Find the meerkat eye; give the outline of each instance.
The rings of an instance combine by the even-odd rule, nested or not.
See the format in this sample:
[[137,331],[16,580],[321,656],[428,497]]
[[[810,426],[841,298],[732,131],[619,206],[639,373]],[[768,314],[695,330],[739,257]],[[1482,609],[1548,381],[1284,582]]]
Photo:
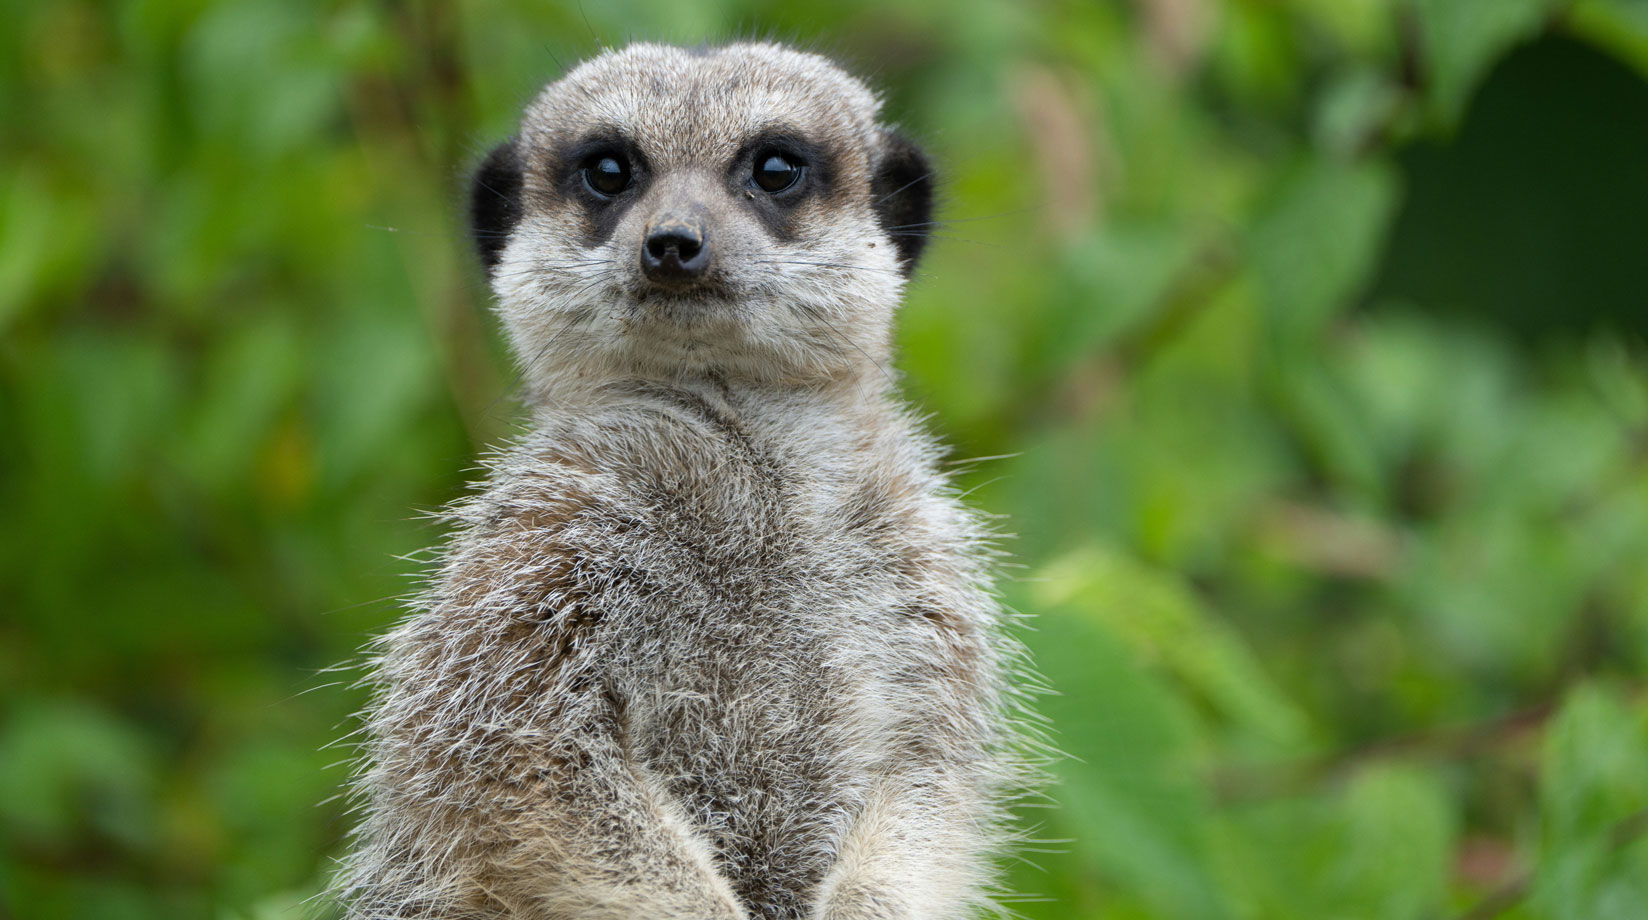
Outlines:
[[610,154],[593,156],[583,168],[582,172],[585,185],[595,194],[604,198],[611,198],[623,192],[630,186],[632,177],[629,164],[621,157]]
[[752,179],[758,187],[771,194],[777,194],[794,186],[800,180],[805,166],[797,160],[785,154],[774,151],[768,151],[757,155]]

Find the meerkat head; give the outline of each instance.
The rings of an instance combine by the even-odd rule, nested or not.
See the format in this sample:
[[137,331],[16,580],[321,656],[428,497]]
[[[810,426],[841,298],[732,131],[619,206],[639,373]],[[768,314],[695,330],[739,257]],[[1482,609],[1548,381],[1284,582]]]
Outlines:
[[929,165],[915,145],[878,121],[880,102],[864,85],[823,57],[768,43],[691,50],[642,43],[602,54],[549,85],[528,108],[518,134],[491,152],[474,176],[471,203],[472,231],[514,347],[535,392],[550,389],[558,379],[637,375],[661,379],[704,374],[806,383],[859,375],[888,357],[892,311],[925,242],[933,188]]

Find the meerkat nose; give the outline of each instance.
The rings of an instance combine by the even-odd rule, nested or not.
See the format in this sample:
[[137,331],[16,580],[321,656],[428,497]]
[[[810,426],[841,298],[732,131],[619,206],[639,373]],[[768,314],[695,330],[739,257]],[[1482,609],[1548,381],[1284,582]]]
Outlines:
[[682,286],[694,283],[705,275],[711,261],[704,222],[696,216],[688,217],[665,216],[647,227],[641,253],[641,267],[647,278],[658,283],[671,286]]

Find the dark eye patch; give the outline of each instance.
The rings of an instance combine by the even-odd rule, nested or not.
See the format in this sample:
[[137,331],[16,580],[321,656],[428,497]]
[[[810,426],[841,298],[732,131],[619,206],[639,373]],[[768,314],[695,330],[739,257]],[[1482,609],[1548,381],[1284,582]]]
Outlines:
[[733,159],[728,171],[728,183],[734,193],[751,209],[775,238],[787,241],[795,238],[794,220],[797,207],[808,198],[829,193],[834,186],[835,162],[828,147],[791,132],[774,131],[763,133],[749,140]]
[[652,176],[649,162],[632,140],[616,131],[602,131],[551,151],[545,159],[544,171],[556,196],[577,205],[584,216],[584,245],[594,247],[610,239],[623,215],[639,196]]

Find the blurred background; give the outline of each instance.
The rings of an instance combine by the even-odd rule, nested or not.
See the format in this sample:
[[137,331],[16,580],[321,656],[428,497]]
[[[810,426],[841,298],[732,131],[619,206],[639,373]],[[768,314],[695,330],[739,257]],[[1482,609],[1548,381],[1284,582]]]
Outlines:
[[1644,0],[973,0],[397,3],[362,0],[0,0],[0,858],[0,918],[289,918],[302,916],[343,842],[341,738],[363,697],[335,667],[391,621],[438,530],[420,515],[462,494],[478,454],[515,430],[514,378],[459,220],[465,171],[510,128],[533,91],[576,61],[633,37],[692,42],[769,34],[832,53],[885,89],[890,114],[925,142],[943,170],[947,220],[914,282],[899,330],[905,388],[962,458],[1011,455],[967,468],[963,485],[1013,536],[1005,588],[1055,694],[1042,700],[1060,750],[1052,807],[1025,812],[1041,840],[1011,871],[1025,918],[1644,918],[1648,912],[1648,6]]

